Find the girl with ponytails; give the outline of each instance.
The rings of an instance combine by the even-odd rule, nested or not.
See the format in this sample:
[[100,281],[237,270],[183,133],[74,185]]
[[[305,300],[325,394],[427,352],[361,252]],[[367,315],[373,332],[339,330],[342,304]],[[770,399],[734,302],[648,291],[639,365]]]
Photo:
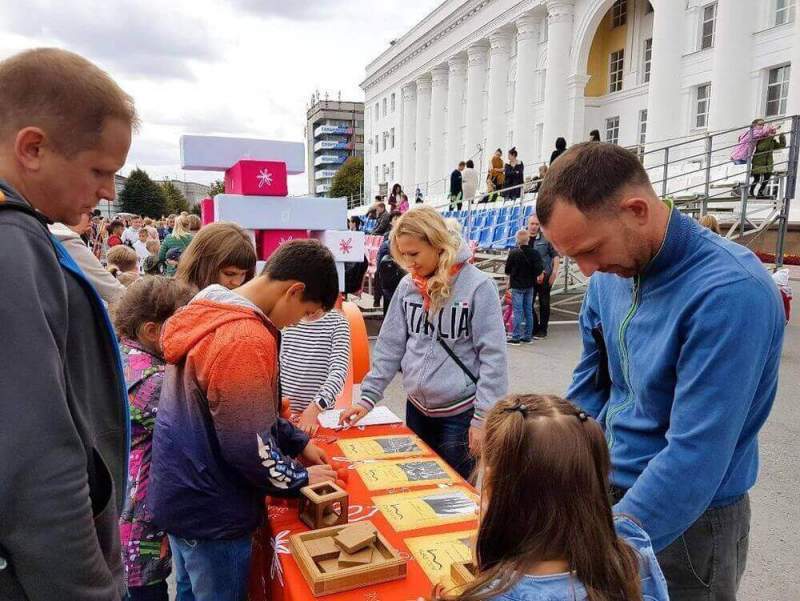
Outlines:
[[482,477],[481,515],[474,556],[477,573],[475,580],[460,591],[437,590],[436,598],[464,601],[502,600],[551,601],[668,601],[667,588],[647,534],[629,517],[613,516],[608,494],[610,462],[606,440],[600,426],[568,401],[554,396],[514,395],[497,403],[487,417],[484,449],[479,466]]
[[407,395],[406,424],[466,479],[470,477],[483,437],[484,419],[491,407],[508,393],[505,333],[498,291],[491,278],[469,263],[471,251],[459,233],[448,228],[444,219],[433,208],[421,206],[404,213],[393,226],[390,237],[390,251],[394,260],[408,272],[397,287],[374,349],[372,367],[361,387],[361,399],[341,415],[342,424],[355,424],[382,399],[385,389],[399,371],[403,373],[403,385]]

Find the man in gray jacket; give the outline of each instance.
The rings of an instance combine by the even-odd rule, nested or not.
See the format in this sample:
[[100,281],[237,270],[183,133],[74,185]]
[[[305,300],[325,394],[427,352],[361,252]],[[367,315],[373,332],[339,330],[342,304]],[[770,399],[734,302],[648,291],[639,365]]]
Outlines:
[[0,257],[0,481],[0,599],[15,601],[113,601],[123,598],[125,589],[118,530],[118,517],[125,491],[129,435],[125,384],[114,334],[100,297],[62,245],[48,232],[47,225],[55,221],[74,226],[104,198],[114,199],[114,173],[124,165],[137,119],[132,100],[103,71],[79,56],[62,50],[42,49],[23,52],[0,63]]

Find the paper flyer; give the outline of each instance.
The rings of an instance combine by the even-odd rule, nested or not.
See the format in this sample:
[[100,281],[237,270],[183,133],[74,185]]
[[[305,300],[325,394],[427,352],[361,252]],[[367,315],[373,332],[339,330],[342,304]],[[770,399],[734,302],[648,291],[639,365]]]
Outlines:
[[444,525],[453,523],[475,521],[477,516],[479,496],[465,487],[458,486],[445,489],[430,489],[397,494],[373,497],[372,502],[379,509],[395,531],[400,532]]
[[355,469],[362,479],[368,490],[384,490],[396,488],[424,486],[443,483],[454,483],[460,480],[459,476],[439,457],[433,458],[377,461],[357,465]]
[[473,538],[477,531],[472,530],[458,532],[411,538],[404,541],[415,558],[433,585],[441,583],[451,586],[450,569],[453,563],[470,561],[472,557]]
[[390,435],[385,436],[343,439],[336,441],[345,457],[353,461],[373,459],[398,458],[421,456],[433,453],[431,450],[414,435]]

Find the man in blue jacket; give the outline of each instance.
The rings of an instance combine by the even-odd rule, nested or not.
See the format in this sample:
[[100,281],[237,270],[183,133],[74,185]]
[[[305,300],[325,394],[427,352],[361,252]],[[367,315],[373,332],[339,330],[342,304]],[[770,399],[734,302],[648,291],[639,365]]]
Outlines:
[[567,395],[603,424],[611,453],[614,510],[634,517],[650,535],[674,601],[733,601],[746,563],[750,516],[748,492],[756,480],[758,468],[757,435],[769,413],[776,394],[784,321],[779,295],[765,268],[749,250],[708,231],[657,197],[637,156],[615,145],[585,143],[570,148],[548,172],[538,196],[537,213],[546,235],[561,254],[572,257],[586,276],[593,274],[579,320],[584,349]]
[[114,174],[124,165],[137,119],[132,99],[95,65],[72,53],[51,49],[30,50],[0,62],[0,326],[0,598],[5,601],[52,600],[115,601],[125,597],[124,568],[121,560],[118,521],[125,493],[129,439],[127,394],[116,339],[101,298],[65,249],[48,231],[47,224],[55,221],[74,226],[104,198],[114,199]]

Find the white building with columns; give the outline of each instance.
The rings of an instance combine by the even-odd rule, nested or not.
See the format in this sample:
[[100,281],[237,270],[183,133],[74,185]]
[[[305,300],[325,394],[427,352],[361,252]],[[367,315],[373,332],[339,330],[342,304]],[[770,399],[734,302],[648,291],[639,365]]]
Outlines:
[[588,139],[589,130],[598,129],[602,139],[626,146],[664,144],[694,135],[748,124],[756,116],[770,117],[800,113],[800,68],[792,78],[791,64],[800,64],[800,19],[795,19],[795,0],[450,0],[443,3],[365,67],[365,190],[376,196],[399,181],[412,200],[416,186],[429,197],[444,195],[450,174],[460,160],[472,159],[484,173],[493,150],[516,147],[530,177],[550,157],[556,137],[564,137],[570,144]]

